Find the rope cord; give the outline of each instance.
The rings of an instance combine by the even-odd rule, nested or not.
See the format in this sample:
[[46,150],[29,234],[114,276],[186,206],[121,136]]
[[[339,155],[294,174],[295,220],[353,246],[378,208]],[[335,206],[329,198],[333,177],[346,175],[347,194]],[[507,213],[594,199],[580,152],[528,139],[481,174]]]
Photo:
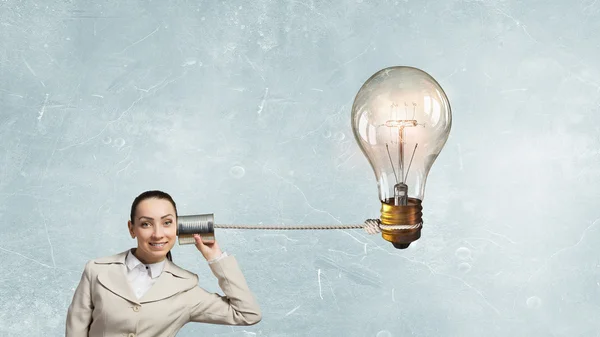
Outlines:
[[239,224],[235,225],[231,224],[214,224],[214,228],[229,229],[248,229],[271,230],[332,230],[339,229],[364,229],[369,234],[375,234],[381,232],[381,229],[388,230],[403,230],[416,229],[422,226],[422,222],[414,225],[382,225],[379,219],[367,219],[364,224],[342,225],[296,225],[292,226],[280,225],[253,225]]

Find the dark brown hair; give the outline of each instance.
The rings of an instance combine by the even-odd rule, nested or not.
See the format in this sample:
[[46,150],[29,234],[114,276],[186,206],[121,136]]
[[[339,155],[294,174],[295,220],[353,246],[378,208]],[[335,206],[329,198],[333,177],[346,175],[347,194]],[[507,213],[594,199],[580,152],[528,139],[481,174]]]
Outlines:
[[[176,204],[171,196],[167,193],[162,191],[156,190],[151,190],[142,193],[134,199],[131,207],[130,218],[131,222],[134,223],[135,216],[137,208],[140,202],[145,200],[154,198],[155,199],[161,199],[169,201],[173,206],[175,210],[175,215],[177,218],[177,209]],[[171,251],[169,251],[165,257],[170,261],[172,261]]]

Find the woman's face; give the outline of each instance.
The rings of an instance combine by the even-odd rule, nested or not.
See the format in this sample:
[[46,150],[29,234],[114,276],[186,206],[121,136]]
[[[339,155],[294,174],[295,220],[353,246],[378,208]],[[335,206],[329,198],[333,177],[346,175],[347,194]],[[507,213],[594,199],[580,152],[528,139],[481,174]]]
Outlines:
[[138,244],[135,255],[142,262],[147,264],[159,262],[163,260],[174,245],[176,238],[176,213],[174,207],[169,201],[164,199],[151,198],[141,201],[138,205],[135,212],[135,218],[133,222],[129,221],[128,225],[130,233],[133,237],[137,238]]

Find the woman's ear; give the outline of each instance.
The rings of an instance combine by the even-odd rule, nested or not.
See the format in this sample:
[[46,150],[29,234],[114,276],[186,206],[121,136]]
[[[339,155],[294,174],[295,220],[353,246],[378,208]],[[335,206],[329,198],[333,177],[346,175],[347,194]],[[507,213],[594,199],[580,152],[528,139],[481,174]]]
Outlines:
[[133,223],[130,221],[128,221],[128,229],[132,238],[135,238],[135,234],[133,230]]

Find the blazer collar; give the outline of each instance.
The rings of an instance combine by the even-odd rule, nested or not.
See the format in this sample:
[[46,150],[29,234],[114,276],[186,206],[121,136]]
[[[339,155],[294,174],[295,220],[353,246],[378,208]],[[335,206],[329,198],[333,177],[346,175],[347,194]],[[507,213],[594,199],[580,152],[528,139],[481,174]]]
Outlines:
[[94,262],[101,265],[107,265],[106,269],[98,274],[98,281],[105,287],[117,295],[129,301],[137,304],[156,301],[169,297],[193,287],[197,286],[197,276],[179,267],[169,260],[165,260],[165,263],[163,271],[149,290],[141,299],[137,299],[128,283],[126,276],[127,269],[125,263],[126,256],[131,249],[112,256],[96,259]]

